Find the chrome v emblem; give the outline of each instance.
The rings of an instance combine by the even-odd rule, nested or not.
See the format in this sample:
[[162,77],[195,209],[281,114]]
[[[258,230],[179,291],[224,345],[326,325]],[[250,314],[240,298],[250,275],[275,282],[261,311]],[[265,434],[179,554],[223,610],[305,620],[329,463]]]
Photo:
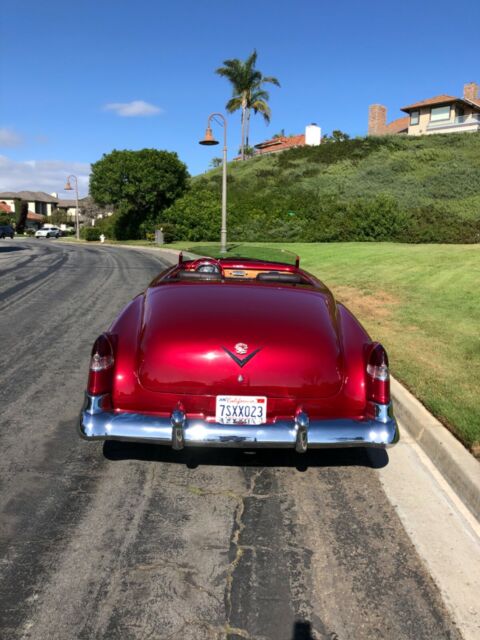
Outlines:
[[261,347],[256,349],[248,355],[241,359],[225,347],[222,347],[225,352],[241,367],[242,367],[254,357],[261,349]]

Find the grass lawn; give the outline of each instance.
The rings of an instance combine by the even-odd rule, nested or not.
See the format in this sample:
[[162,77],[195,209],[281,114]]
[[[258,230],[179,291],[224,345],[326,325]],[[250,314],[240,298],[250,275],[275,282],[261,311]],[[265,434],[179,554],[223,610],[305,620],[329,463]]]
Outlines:
[[[246,245],[243,252],[260,257],[260,247],[265,258],[275,259],[269,250],[275,250],[277,259],[281,259],[278,250],[283,249],[300,255],[302,267],[316,275],[332,289],[338,299],[351,309],[362,322],[373,338],[381,341],[389,353],[392,371],[414,394],[476,454],[480,456],[480,245],[414,245],[387,243],[343,243],[309,244],[298,243],[264,244],[253,245]],[[202,243],[203,253],[213,253],[215,249],[213,244]],[[168,248],[193,248],[193,243],[176,243]]]

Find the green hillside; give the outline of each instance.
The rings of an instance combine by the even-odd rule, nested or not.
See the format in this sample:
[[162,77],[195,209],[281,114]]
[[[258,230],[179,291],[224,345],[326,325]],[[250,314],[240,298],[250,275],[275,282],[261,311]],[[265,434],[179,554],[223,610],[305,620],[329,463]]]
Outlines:
[[[480,242],[480,132],[417,137],[397,136],[358,138],[341,142],[328,141],[317,147],[305,147],[239,162],[230,162],[228,166],[228,197],[229,239],[236,241],[316,241],[389,240],[407,242]],[[161,216],[172,239],[197,240],[217,240],[220,212],[221,168],[192,179],[191,189]]]

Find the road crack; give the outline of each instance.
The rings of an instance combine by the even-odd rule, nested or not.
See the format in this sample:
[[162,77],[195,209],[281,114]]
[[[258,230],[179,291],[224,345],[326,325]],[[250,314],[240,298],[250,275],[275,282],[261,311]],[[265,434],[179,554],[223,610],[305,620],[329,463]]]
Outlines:
[[[255,492],[256,484],[264,469],[259,469],[250,479],[248,491],[241,495],[237,495],[238,502],[235,511],[229,550],[229,555],[232,559],[227,567],[226,576],[226,587],[224,596],[227,625],[229,625],[232,613],[233,606],[232,597],[232,590],[234,574],[241,560],[245,550],[244,546],[240,544],[241,535],[245,527],[243,520],[243,516],[245,509],[245,499],[255,497]],[[249,636],[240,636],[244,638]]]

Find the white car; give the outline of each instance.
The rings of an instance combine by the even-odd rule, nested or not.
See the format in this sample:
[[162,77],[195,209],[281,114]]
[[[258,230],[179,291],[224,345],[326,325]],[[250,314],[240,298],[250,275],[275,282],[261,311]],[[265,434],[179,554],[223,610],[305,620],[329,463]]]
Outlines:
[[62,235],[62,230],[58,227],[53,225],[49,225],[51,226],[39,228],[35,233],[35,238],[49,238],[53,237],[58,238]]

